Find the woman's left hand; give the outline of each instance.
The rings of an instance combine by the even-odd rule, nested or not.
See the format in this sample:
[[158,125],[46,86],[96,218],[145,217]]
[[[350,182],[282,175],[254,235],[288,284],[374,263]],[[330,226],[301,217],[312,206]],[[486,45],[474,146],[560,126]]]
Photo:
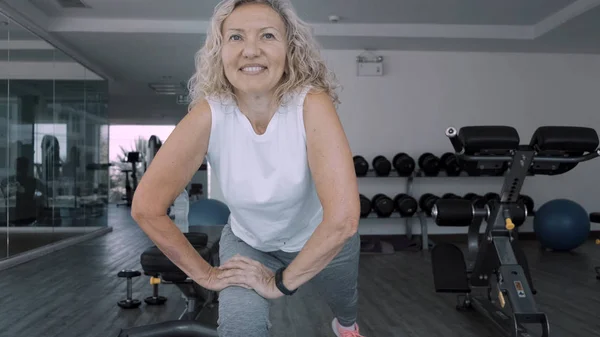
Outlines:
[[275,274],[268,268],[261,263],[252,259],[238,254],[233,257],[218,268],[225,271],[219,274],[219,278],[227,278],[234,283],[244,284],[249,288],[253,289],[261,296],[268,299],[275,299],[283,296],[283,293],[276,287],[275,280]]

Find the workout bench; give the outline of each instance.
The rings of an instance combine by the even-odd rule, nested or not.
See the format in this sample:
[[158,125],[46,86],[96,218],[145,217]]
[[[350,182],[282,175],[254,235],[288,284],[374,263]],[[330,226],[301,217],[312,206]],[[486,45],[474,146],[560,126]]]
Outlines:
[[[527,207],[518,198],[525,178],[529,175],[554,175],[566,173],[576,167],[578,163],[598,157],[600,153],[598,149],[599,139],[595,130],[584,127],[562,127],[546,126],[537,129],[528,145],[520,145],[520,139],[516,129],[508,126],[470,126],[461,128],[459,132],[454,128],[447,128],[446,134],[454,148],[456,157],[467,165],[492,168],[499,164],[507,164],[509,168],[504,181],[499,200],[494,200],[483,206],[473,204],[467,199],[438,199],[432,210],[432,215],[439,226],[468,226],[468,245],[466,259],[461,249],[452,244],[437,244],[431,252],[436,292],[460,293],[459,298],[464,298],[463,302],[457,305],[457,309],[475,309],[483,314],[508,336],[521,337],[535,336],[523,326],[527,324],[540,324],[543,337],[549,336],[549,324],[546,314],[538,310],[533,295],[535,291],[525,255],[518,246],[516,229],[524,223],[527,216]],[[480,228],[483,221],[487,223],[485,233],[480,239]],[[478,289],[482,294],[473,295]]]
[[[206,289],[200,286],[192,280],[163,254],[156,246],[152,246],[142,253],[140,261],[145,274],[151,277],[151,282],[155,287],[154,297],[147,298],[146,303],[151,302],[157,298],[156,284],[161,283],[174,284],[180,289],[186,300],[186,308],[177,320],[168,321],[160,323],[130,328],[121,330],[118,337],[218,337],[216,326],[209,326],[195,321],[205,307],[217,302],[217,293]],[[199,254],[213,266],[218,265],[219,238],[217,238],[223,226],[211,226],[211,228],[203,228],[216,234],[212,235],[202,232],[183,233]],[[217,239],[209,243],[209,236]],[[191,226],[189,230],[195,230]]]

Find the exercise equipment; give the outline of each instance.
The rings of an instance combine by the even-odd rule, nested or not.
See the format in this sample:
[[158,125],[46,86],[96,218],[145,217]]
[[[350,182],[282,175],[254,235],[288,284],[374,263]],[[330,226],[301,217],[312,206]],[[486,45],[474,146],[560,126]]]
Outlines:
[[137,299],[133,299],[132,294],[132,280],[133,278],[141,276],[141,272],[134,270],[122,270],[116,275],[120,278],[126,278],[127,282],[126,291],[126,299],[121,300],[117,303],[120,308],[126,309],[130,309],[137,308],[141,305],[141,301]]
[[393,166],[399,176],[406,177],[410,176],[414,172],[416,164],[414,159],[406,153],[399,153],[394,156],[392,160]]
[[216,199],[201,199],[190,203],[188,213],[188,221],[190,226],[209,226],[227,224],[230,214],[230,210],[226,204]]
[[[134,327],[121,330],[119,337],[128,336],[128,337],[191,336],[197,337],[216,336],[216,326],[208,326],[194,322],[205,308],[214,305],[218,297],[217,293],[203,288],[192,280],[163,254],[155,245],[143,251],[140,260],[144,273],[151,277],[151,283],[155,286],[159,283],[173,284],[180,289],[185,299],[186,305],[185,309],[176,321],[169,321],[151,325]],[[197,232],[184,233],[184,235],[202,258],[214,266],[219,264],[214,259],[214,248],[216,244],[218,253],[218,239],[210,245],[207,233]],[[154,297],[159,294],[154,292],[155,296],[148,298],[151,303],[145,302],[153,306]]]
[[358,155],[353,157],[355,172],[358,177],[362,177],[366,176],[369,169],[369,164],[364,157]]
[[162,143],[158,136],[152,135],[149,139],[147,145],[147,147],[145,157],[145,168],[146,170],[149,166],[150,168],[151,163],[162,145]]
[[492,203],[490,202],[500,201],[500,199],[501,199],[499,194],[494,192],[489,192],[484,195],[484,199],[486,200],[486,203]]
[[360,199],[360,216],[363,218],[367,217],[370,213],[372,209],[371,200],[362,194],[359,195]]
[[413,197],[409,195],[404,193],[400,193],[394,197],[394,207],[396,211],[398,211],[401,217],[410,217],[414,215],[418,209],[418,205],[417,201]]
[[373,209],[378,217],[385,218],[390,217],[393,212],[395,208],[394,202],[391,198],[384,194],[375,194],[371,200],[371,204]]
[[[194,282],[173,263],[155,246],[145,250],[142,254],[140,260],[144,273],[154,279],[160,278],[163,283],[172,284],[178,287],[183,294],[186,300],[186,310],[180,315],[179,319],[194,320],[199,315],[201,310],[206,306],[212,303],[216,298],[216,293],[203,288]],[[208,238],[206,233],[183,233],[202,258],[212,264],[212,257],[210,253],[210,247],[207,246]]]
[[462,171],[461,163],[455,154],[450,152],[446,152],[441,156],[440,161],[440,168],[444,170],[448,176],[459,176]]
[[149,305],[163,305],[167,300],[167,298],[163,296],[159,295],[159,289],[158,287],[161,282],[161,279],[157,277],[151,277],[150,279],[150,283],[153,287],[153,295],[149,296],[144,299],[145,303]]
[[431,153],[426,152],[428,153],[424,153],[419,157],[418,162],[419,167],[423,173],[427,176],[437,176],[440,171],[440,158]]
[[389,176],[392,166],[391,162],[385,157],[381,155],[379,155],[374,158],[372,162],[372,165],[374,169],[376,176]]
[[578,247],[586,241],[590,232],[590,220],[587,211],[580,205],[572,200],[562,199],[556,199],[547,202],[538,209],[534,221],[534,229],[537,239],[543,248],[558,251],[569,251]]
[[431,212],[433,207],[437,201],[438,201],[439,197],[430,193],[424,193],[419,199],[419,205],[420,209],[424,211],[428,216],[431,216]]
[[[127,152],[127,157],[126,162],[131,163],[131,169],[122,169],[121,172],[125,174],[125,187],[126,193],[124,197],[123,196],[124,203],[121,203],[128,207],[132,207],[133,194],[134,194],[138,184],[137,171],[137,165],[140,161],[140,152]],[[129,178],[129,177],[131,174],[131,184]],[[122,204],[117,203],[117,207]]]
[[532,216],[535,212],[535,205],[534,201],[531,197],[527,195],[522,194],[518,197],[517,201],[524,204],[526,206],[528,214]]
[[[152,246],[145,250],[140,257],[140,261],[144,274],[151,277],[151,283],[155,287],[158,283],[173,284],[180,289],[185,299],[186,305],[178,320],[143,326],[133,327],[121,330],[119,337],[175,337],[179,336],[202,337],[208,337],[217,336],[216,321],[214,325],[201,324],[196,321],[205,309],[213,308],[218,300],[218,293],[203,288],[191,279],[156,247]],[[228,221],[230,210],[223,202],[212,199],[202,199],[190,205],[190,232],[183,234],[200,256],[213,266],[220,266],[220,261],[218,256],[220,235],[222,228]]]
[[188,191],[184,188],[175,199],[170,207],[169,215],[177,227],[184,233],[189,232],[189,215],[190,201]]
[[467,193],[463,198],[463,199],[468,200],[472,203],[475,208],[481,208],[483,207],[487,204],[487,200],[482,196],[475,193]]
[[461,197],[453,193],[444,193],[446,194],[442,195],[442,199],[461,199]]
[[[462,293],[463,302],[456,305],[458,309],[474,308],[489,318],[507,336],[528,337],[535,336],[522,324],[540,324],[543,337],[549,336],[549,324],[546,314],[539,311],[533,297],[535,292],[525,255],[519,247],[516,238],[515,228],[519,225],[517,219],[524,219],[527,214],[527,208],[517,200],[525,178],[534,166],[545,169],[536,171],[548,173],[551,168],[565,172],[564,163],[571,169],[575,168],[577,163],[599,157],[598,136],[595,130],[583,127],[541,127],[536,130],[529,145],[520,145],[520,139],[516,129],[508,126],[470,126],[461,128],[459,132],[454,128],[448,128],[446,132],[458,157],[467,164],[478,167],[489,161],[510,167],[500,194],[500,200],[491,199],[484,207],[475,207],[471,201],[463,199],[439,199],[431,211],[438,226],[468,226],[468,250],[466,258],[460,248],[452,244],[438,244],[431,250],[435,288],[437,292]],[[480,241],[480,226],[484,220],[487,224],[485,232]]]

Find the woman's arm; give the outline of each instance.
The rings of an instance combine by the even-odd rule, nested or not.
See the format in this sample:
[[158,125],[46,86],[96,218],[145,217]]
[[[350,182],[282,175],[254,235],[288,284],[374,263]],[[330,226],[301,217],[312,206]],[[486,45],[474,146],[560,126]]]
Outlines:
[[324,212],[322,222],[317,228],[302,250],[283,273],[283,283],[289,289],[295,289],[312,278],[328,265],[341,250],[348,239],[357,232],[360,213],[360,201],[351,150],[334,106],[328,95],[324,93],[309,94],[306,98],[304,106],[304,120],[307,139],[307,148],[309,165]]
[[168,208],[189,182],[202,163],[207,151],[211,127],[211,110],[207,102],[203,101],[188,112],[161,147],[143,176],[135,192],[132,204],[132,216],[141,228],[163,253],[186,274],[200,285],[207,281],[211,267],[196,251],[170,218],[166,214]]

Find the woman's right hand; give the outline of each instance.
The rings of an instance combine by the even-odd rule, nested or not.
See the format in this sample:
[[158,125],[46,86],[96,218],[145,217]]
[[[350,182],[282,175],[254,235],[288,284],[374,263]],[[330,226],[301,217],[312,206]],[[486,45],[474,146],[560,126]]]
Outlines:
[[240,284],[228,281],[231,279],[225,278],[219,278],[219,275],[225,271],[220,269],[217,267],[212,267],[209,272],[208,275],[199,285],[209,290],[219,292],[224,289],[230,286],[237,286],[242,287],[247,289],[251,289],[250,287],[244,284]]

